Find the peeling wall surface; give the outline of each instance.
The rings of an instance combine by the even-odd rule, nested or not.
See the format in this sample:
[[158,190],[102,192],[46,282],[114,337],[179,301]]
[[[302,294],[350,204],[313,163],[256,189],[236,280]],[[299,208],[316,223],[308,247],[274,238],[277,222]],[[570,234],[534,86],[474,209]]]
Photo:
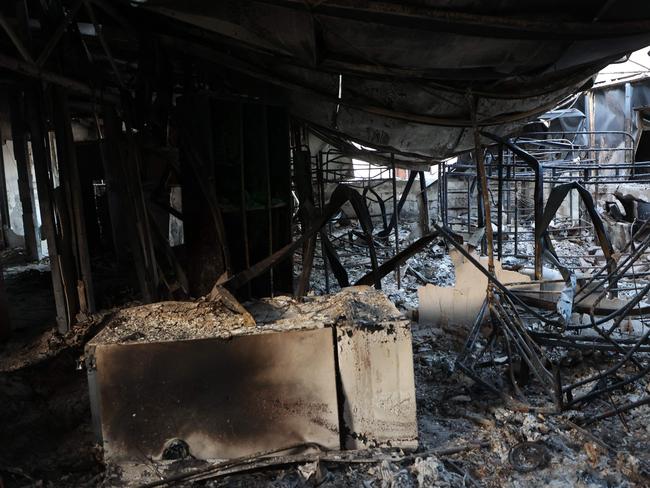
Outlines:
[[415,390],[413,367],[412,340],[409,321],[396,321],[385,323],[377,323],[367,327],[343,324],[336,327],[339,368],[344,395],[343,412],[345,449],[360,449],[388,445],[405,449],[416,449],[418,444]]

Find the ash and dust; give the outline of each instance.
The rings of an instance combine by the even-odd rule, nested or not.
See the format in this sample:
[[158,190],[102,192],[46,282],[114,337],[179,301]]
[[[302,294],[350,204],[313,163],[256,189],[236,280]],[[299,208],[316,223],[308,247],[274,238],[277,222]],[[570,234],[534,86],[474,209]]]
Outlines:
[[[614,486],[650,486],[650,409],[647,405],[583,429],[577,425],[581,419],[613,406],[601,399],[583,407],[581,411],[569,411],[555,416],[513,411],[478,386],[456,367],[455,359],[467,331],[455,332],[412,322],[420,446],[421,450],[471,440],[486,441],[489,447],[455,455],[447,459],[431,457],[414,464],[393,466],[392,471],[378,468],[363,475],[356,468],[345,472],[350,486],[508,486],[516,487],[549,486],[609,487]],[[395,272],[388,274],[382,281],[382,289],[396,305],[407,314],[418,307],[417,288],[427,283],[443,286],[454,286],[454,267],[443,241],[436,241],[408,260],[399,269],[400,287]],[[562,221],[550,225],[555,231],[554,245],[561,262],[579,272],[587,273],[604,264],[604,254],[591,235],[563,228]],[[352,283],[371,270],[368,249],[360,238],[354,239],[346,228],[341,226],[332,231],[332,241],[345,240],[344,249],[339,250],[338,256]],[[591,375],[614,363],[617,357],[609,353],[565,351],[562,358],[562,365],[570,364],[566,379],[575,381]],[[513,240],[503,239],[504,268],[532,273],[534,252],[532,242],[518,242],[516,249]],[[511,462],[511,449],[526,442],[542,444],[545,454],[537,467],[529,472],[522,472]],[[324,261],[317,253],[311,277],[311,294],[322,294],[340,289],[330,271],[326,281]],[[620,402],[633,402],[650,392],[648,378],[627,387]],[[403,249],[418,237],[417,224],[405,222],[399,230],[399,248]],[[530,384],[524,392],[532,405],[545,395],[540,388]],[[394,234],[383,241],[376,242],[378,254],[387,249],[395,250]],[[623,281],[619,288],[631,288],[631,293],[621,292],[621,296],[633,295],[634,284]],[[650,262],[635,265],[638,273],[650,271]],[[560,273],[551,266],[544,270],[555,280]],[[391,480],[377,480],[375,475],[393,472]],[[620,375],[633,374],[634,368],[622,368]],[[296,277],[301,272],[300,258],[296,260]],[[430,468],[426,476],[420,471],[425,464]],[[521,229],[532,233],[532,227]]]
[[[650,485],[650,407],[644,406],[585,427],[578,426],[582,417],[611,406],[601,398],[581,409],[550,415],[511,410],[499,399],[478,386],[457,368],[455,360],[464,335],[412,322],[419,441],[416,453],[399,453],[389,458],[377,451],[376,461],[352,463],[314,462],[228,475],[219,478],[175,485],[221,487],[266,486],[284,488],[315,486],[380,488],[397,487],[642,487]],[[134,486],[204,464],[196,460],[156,462],[147,459],[139,482],[124,482],[125,474],[116,466],[105,466],[92,434],[85,372],[80,367],[84,345],[112,318],[126,313],[119,307],[88,318],[63,337],[53,327],[30,339],[6,344],[0,354],[0,418],[14,420],[0,422],[0,439],[4,440],[0,458],[0,471],[7,486],[93,487]],[[454,269],[443,242],[435,242],[400,267],[400,288],[393,272],[384,279],[384,291],[404,314],[417,307],[416,288],[428,282],[444,286],[454,286]],[[323,294],[326,288],[322,262],[316,261],[309,296],[304,306],[284,296],[246,305],[262,323],[277,320],[277,312],[290,319],[311,311],[313,320],[325,323],[328,319],[328,298]],[[574,380],[592,374],[615,361],[609,353],[567,354],[567,372]],[[600,259],[592,243],[570,236],[557,246],[558,254],[588,267]],[[352,247],[338,254],[353,283],[370,269],[365,246],[353,238]],[[626,386],[627,402],[650,392],[647,380]],[[522,389],[532,404],[545,393],[533,381]],[[173,323],[177,331],[204,312],[199,304],[195,310],[182,310],[188,320]],[[530,258],[523,257],[504,260],[515,268],[530,266]],[[400,249],[414,238],[405,224],[400,233]],[[476,447],[452,454],[434,454],[470,443]],[[150,333],[162,340],[175,338],[155,328]],[[390,237],[383,245],[388,256],[395,249]],[[204,335],[205,329],[189,327],[190,335]],[[151,317],[156,315],[145,307],[136,312]],[[330,293],[339,289],[329,276]],[[140,340],[139,335],[126,335],[127,340]],[[339,236],[350,237],[345,229],[340,229]],[[300,260],[296,259],[296,277],[300,270]],[[537,446],[526,454],[526,446]],[[530,248],[521,253],[531,255]],[[217,316],[220,310],[209,310]],[[513,455],[519,447],[519,457]]]
[[[442,241],[434,243],[408,259],[400,268],[399,272],[391,272],[382,279],[382,290],[400,310],[406,311],[418,309],[417,288],[428,283],[440,286],[453,286],[455,282],[454,266]],[[331,239],[336,249],[338,258],[348,274],[350,284],[353,284],[371,270],[370,250],[364,240],[352,233],[349,226],[336,224],[332,228]],[[319,242],[317,247],[310,279],[310,295],[320,295],[341,290],[329,266],[328,262],[325,266]],[[374,240],[379,263],[393,255],[396,249],[394,232],[387,237]],[[402,222],[399,228],[399,249],[403,249],[420,236],[416,223]],[[294,259],[294,276],[300,276],[302,269],[302,256],[298,252]]]

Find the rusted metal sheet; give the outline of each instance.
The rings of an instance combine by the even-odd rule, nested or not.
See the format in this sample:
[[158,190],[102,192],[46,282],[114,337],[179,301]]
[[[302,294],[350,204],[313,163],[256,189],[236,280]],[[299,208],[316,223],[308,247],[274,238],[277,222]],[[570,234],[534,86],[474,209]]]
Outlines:
[[416,449],[418,444],[414,374],[412,350],[412,340],[408,321],[400,320],[371,324],[341,324],[336,326],[338,362],[343,395],[342,414],[345,449],[360,449],[388,445],[405,449]]
[[232,458],[306,442],[317,443],[332,449],[340,448],[339,425],[332,328],[264,333],[224,338],[145,343],[94,345],[88,351],[89,380],[94,399],[94,413],[99,415],[106,460],[114,461],[134,461],[161,456],[165,442],[176,437],[187,442],[192,455],[201,459]]

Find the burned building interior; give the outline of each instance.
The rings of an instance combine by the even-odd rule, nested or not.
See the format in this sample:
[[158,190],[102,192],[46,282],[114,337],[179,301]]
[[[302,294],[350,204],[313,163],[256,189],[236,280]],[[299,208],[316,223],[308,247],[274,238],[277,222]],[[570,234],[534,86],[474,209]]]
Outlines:
[[650,486],[650,3],[630,0],[546,0],[483,2],[476,0],[2,0],[0,12],[0,487],[309,486],[413,487]]

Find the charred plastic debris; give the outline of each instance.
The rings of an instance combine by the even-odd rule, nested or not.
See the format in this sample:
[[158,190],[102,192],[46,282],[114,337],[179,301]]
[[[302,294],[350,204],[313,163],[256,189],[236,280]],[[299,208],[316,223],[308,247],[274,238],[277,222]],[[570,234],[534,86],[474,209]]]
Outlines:
[[456,486],[648,486],[649,441],[650,291],[649,92],[646,77],[589,88],[594,72],[650,41],[650,6],[615,10],[609,1],[590,9],[546,1],[543,8],[504,2],[489,16],[478,2],[446,2],[445,10],[432,7],[433,2],[269,1],[188,2],[176,0],[25,0],[0,5],[0,248],[0,340],[0,486]]

